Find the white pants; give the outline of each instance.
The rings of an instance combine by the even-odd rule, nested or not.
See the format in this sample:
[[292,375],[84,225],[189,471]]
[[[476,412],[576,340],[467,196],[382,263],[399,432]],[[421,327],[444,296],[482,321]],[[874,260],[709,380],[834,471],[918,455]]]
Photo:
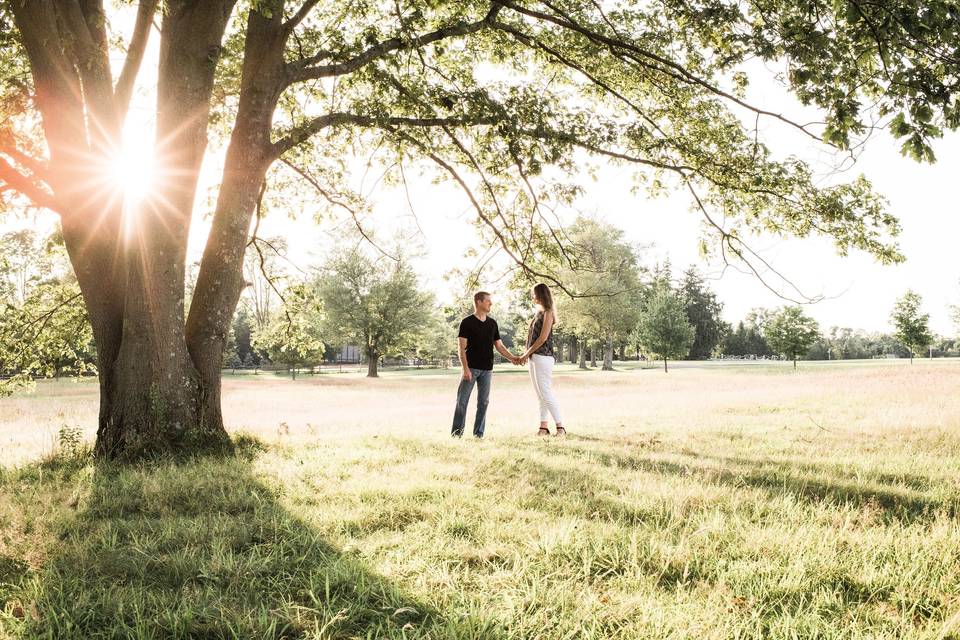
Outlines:
[[532,383],[539,400],[540,421],[545,423],[548,419],[548,412],[552,415],[555,423],[562,424],[562,419],[557,401],[552,389],[552,372],[554,364],[554,357],[534,354],[529,357],[529,368]]

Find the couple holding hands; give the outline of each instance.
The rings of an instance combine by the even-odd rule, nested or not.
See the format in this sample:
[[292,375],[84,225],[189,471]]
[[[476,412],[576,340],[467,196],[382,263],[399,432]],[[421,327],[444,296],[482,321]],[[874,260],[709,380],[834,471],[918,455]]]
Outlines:
[[494,347],[505,358],[517,366],[529,363],[531,381],[539,400],[540,420],[538,435],[549,436],[548,413],[555,420],[557,436],[565,435],[558,404],[552,389],[552,372],[554,361],[552,330],[556,322],[556,314],[552,295],[547,285],[541,283],[532,288],[531,295],[536,313],[529,326],[525,350],[521,356],[515,356],[503,345],[496,321],[488,315],[492,306],[491,294],[482,290],[474,295],[475,312],[461,321],[458,336],[458,352],[463,371],[457,394],[457,400],[451,435],[459,438],[463,434],[469,398],[475,385],[478,392],[473,435],[478,439],[483,438],[492,377]]

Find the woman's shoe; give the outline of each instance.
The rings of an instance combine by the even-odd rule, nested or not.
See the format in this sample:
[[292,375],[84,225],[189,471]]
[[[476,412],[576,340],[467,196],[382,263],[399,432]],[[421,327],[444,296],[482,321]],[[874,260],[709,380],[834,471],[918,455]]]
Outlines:
[[561,437],[566,436],[566,432],[565,428],[561,426],[557,426],[555,436],[557,437]]
[[544,436],[549,436],[550,432],[548,428],[546,427],[540,427],[538,431],[537,436],[543,437]]

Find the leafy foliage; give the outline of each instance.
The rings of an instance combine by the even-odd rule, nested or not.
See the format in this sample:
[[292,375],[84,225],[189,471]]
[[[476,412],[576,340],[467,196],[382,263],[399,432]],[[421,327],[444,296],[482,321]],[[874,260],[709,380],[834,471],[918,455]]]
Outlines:
[[286,290],[283,312],[278,314],[261,330],[257,330],[253,337],[253,346],[257,349],[264,351],[272,362],[289,366],[295,379],[297,367],[314,364],[323,360],[324,345],[321,340],[320,327],[320,310],[317,301],[309,288],[304,285],[295,285]]
[[707,359],[712,355],[715,348],[721,341],[725,333],[726,325],[721,318],[723,304],[718,300],[715,293],[709,289],[702,276],[695,267],[690,267],[684,274],[680,287],[680,293],[685,304],[685,308],[688,320],[695,329],[695,338],[688,355],[689,359]]
[[876,126],[886,126],[894,137],[903,139],[902,152],[918,160],[934,161],[932,145],[947,130],[960,127],[960,103],[957,98],[960,81],[960,56],[955,43],[960,40],[960,11],[955,0],[912,2],[901,0],[829,0],[794,2],[786,0],[761,0],[745,4],[730,0],[667,1],[667,12],[673,20],[687,19],[693,37],[716,54],[738,62],[756,54],[769,61],[788,61],[787,83],[804,103],[820,106],[826,113],[825,140],[846,149]]
[[34,377],[52,377],[67,374],[79,375],[96,370],[92,363],[95,355],[92,332],[77,284],[69,270],[59,237],[55,234],[50,239],[41,239],[33,231],[8,232],[0,240],[0,375],[8,377],[0,382],[0,394],[8,393],[17,386],[28,384]]
[[314,286],[325,310],[324,331],[331,341],[341,344],[358,343],[372,362],[371,375],[376,375],[376,361],[383,355],[400,355],[408,349],[413,349],[434,325],[432,296],[420,290],[417,276],[404,256],[394,260],[384,257],[373,259],[357,248],[332,255],[325,264]]
[[898,299],[891,313],[891,321],[895,328],[895,338],[905,347],[909,350],[911,359],[934,341],[929,329],[929,314],[921,313],[922,297],[911,289]]
[[673,291],[666,287],[658,287],[641,314],[637,332],[640,344],[646,349],[664,361],[664,369],[667,370],[667,360],[686,357],[695,339],[695,327],[689,323],[683,301]]
[[787,306],[774,313],[763,326],[763,334],[771,349],[793,361],[795,368],[798,355],[805,354],[820,335],[819,327],[815,320],[804,314],[803,310],[798,306]]

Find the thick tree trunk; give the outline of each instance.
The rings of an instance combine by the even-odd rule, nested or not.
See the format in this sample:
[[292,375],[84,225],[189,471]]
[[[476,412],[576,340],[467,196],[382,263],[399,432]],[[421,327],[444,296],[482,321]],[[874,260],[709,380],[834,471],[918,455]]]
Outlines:
[[578,346],[579,358],[579,369],[587,369],[586,359],[586,355],[587,349],[582,338]]
[[378,378],[378,365],[379,355],[375,352],[369,352],[368,355],[368,371],[367,378]]
[[571,364],[576,364],[578,361],[578,345],[576,337],[572,337],[570,341],[569,348],[569,356]]
[[668,369],[667,360],[668,359],[664,358],[664,368],[665,372],[668,372]]
[[273,159],[270,137],[273,113],[284,81],[281,35],[282,2],[271,0],[272,15],[269,19],[255,11],[250,11],[241,82],[241,95],[236,123],[226,155],[224,177],[219,192],[210,235],[206,244],[186,327],[187,346],[198,371],[205,404],[204,415],[211,424],[222,424],[220,366],[231,319],[246,283],[243,274],[243,260],[248,242],[248,235],[266,172]]
[[604,354],[604,358],[602,370],[607,371],[613,371],[613,340],[612,336],[608,336],[605,350]]
[[595,369],[597,365],[596,356],[596,343],[591,340],[590,349],[590,366]]

